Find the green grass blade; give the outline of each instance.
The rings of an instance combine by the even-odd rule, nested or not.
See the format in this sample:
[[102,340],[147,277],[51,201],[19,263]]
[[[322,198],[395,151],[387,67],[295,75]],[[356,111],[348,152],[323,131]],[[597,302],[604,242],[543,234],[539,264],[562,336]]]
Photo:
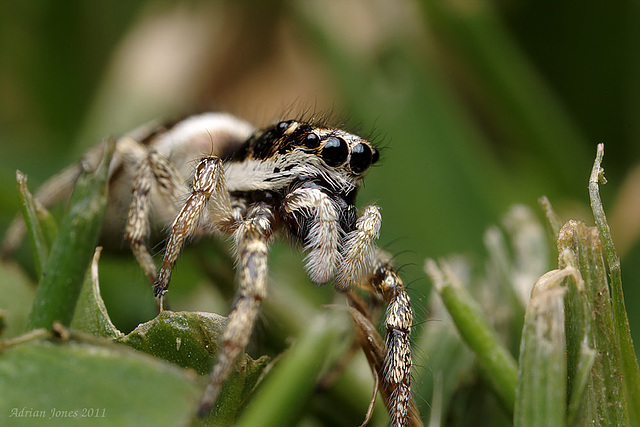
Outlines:
[[495,393],[506,410],[512,414],[515,402],[518,367],[513,357],[499,341],[495,331],[484,314],[468,292],[459,281],[446,263],[442,263],[441,270],[433,260],[427,260],[426,270],[434,284],[465,343],[473,350],[478,359],[478,363],[486,381]]
[[51,243],[44,231],[40,221],[41,215],[37,212],[42,212],[43,208],[38,209],[37,202],[28,189],[27,184],[27,177],[21,171],[16,171],[16,178],[18,185],[18,190],[20,198],[22,214],[26,225],[32,249],[35,267],[38,276],[41,276],[48,258]]
[[561,285],[566,276],[574,274],[581,280],[578,273],[574,268],[560,270],[554,270],[542,276],[536,283],[526,311],[520,350],[517,393],[514,414],[514,425],[523,426],[563,426],[566,422],[565,414],[566,410],[567,364],[565,332],[565,306],[564,299],[567,289]]
[[428,355],[428,364],[415,363],[413,387],[415,395],[431,404],[421,407],[421,412],[425,420],[429,419],[429,425],[441,425],[441,423],[433,424],[434,420],[445,416],[456,403],[453,398],[462,378],[467,378],[473,375],[475,370],[475,358],[472,352],[464,343],[450,320],[440,299],[435,295],[435,290],[432,290],[428,305],[429,318],[436,321],[429,322],[416,342],[416,346],[422,354]]
[[349,319],[337,312],[320,314],[273,370],[265,379],[258,392],[249,403],[236,425],[240,427],[251,427],[255,426],[270,427],[279,427],[285,425],[293,425],[298,415],[298,411],[308,398],[334,342],[341,335],[342,327]]
[[567,426],[578,426],[583,425],[583,418],[581,418],[581,408],[584,403],[584,397],[587,393],[590,374],[598,352],[584,344],[580,348],[577,362],[572,381],[570,385],[571,389],[571,393],[569,397],[567,412]]
[[105,147],[103,160],[95,172],[85,172],[79,179],[70,203],[70,208],[62,223],[58,236],[53,245],[40,282],[29,319],[28,329],[51,328],[53,322],[58,321],[66,326],[70,324],[86,273],[91,261],[100,230],[107,201],[107,179],[110,160],[114,149],[114,144],[111,140]]
[[[586,399],[585,413],[576,417],[594,425],[613,425],[622,426],[629,425],[628,401],[624,384],[621,356],[613,323],[612,305],[606,275],[606,269],[602,252],[602,245],[598,231],[595,227],[587,227],[584,223],[572,220],[567,222],[559,233],[558,246],[560,254],[560,266],[569,265],[579,270],[584,282],[584,293],[587,299],[583,310],[589,317],[584,320],[584,336],[589,345],[597,351],[590,377]],[[568,358],[573,361],[569,366],[577,366],[579,359],[576,346],[568,348]],[[569,369],[570,385],[575,381],[577,369]],[[569,331],[576,326],[570,324]],[[580,335],[576,330],[572,335]]]
[[624,300],[621,277],[620,259],[617,255],[600,197],[598,182],[604,179],[604,172],[601,165],[604,154],[604,144],[598,144],[597,154],[589,181],[589,190],[591,205],[596,224],[599,231],[610,274],[611,283],[610,284],[613,315],[613,325],[618,347],[621,353],[623,372],[623,379],[628,398],[631,419],[635,425],[640,425],[640,372],[632,341]]

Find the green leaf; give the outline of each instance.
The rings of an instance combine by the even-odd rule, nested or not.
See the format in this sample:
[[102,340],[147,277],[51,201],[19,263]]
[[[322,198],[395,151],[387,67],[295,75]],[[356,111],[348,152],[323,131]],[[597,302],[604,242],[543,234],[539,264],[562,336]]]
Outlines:
[[191,418],[201,390],[192,375],[170,364],[159,361],[121,346],[110,344],[100,345],[77,342],[56,343],[43,340],[12,346],[0,354],[0,416],[1,424],[17,426],[43,425],[52,426],[171,426],[186,425]]
[[[199,374],[208,376],[212,367],[219,348],[219,343],[224,327],[226,318],[212,313],[196,312],[177,312],[163,311],[155,318],[138,326],[135,330],[119,341],[131,347],[186,368],[190,368]],[[236,361],[236,368],[223,387],[214,409],[207,419],[217,425],[232,425],[236,415],[256,385],[269,359],[264,357],[254,360],[244,353]]]
[[125,335],[114,326],[108,314],[100,293],[98,273],[98,262],[101,250],[99,246],[95,251],[90,270],[86,276],[84,283],[75,308],[75,312],[70,325],[72,329],[84,332],[101,337],[115,339]]
[[[472,352],[465,344],[457,332],[440,299],[434,295],[429,300],[429,318],[439,320],[430,323],[424,328],[416,346],[423,354],[428,355],[428,366],[419,371],[422,375],[413,381],[415,395],[427,400],[431,404],[420,409],[423,416],[431,412],[431,423],[439,416],[445,417],[456,389],[460,386],[461,378],[468,378],[474,375],[475,369],[475,358]],[[442,425],[441,421],[430,425]],[[431,293],[436,293],[435,288]]]
[[5,314],[5,329],[1,336],[4,338],[11,338],[23,333],[27,324],[29,313],[36,291],[34,285],[20,268],[15,264],[8,262],[0,262],[0,309],[4,310]]
[[107,201],[107,179],[110,161],[114,148],[114,141],[109,141],[106,145],[102,161],[94,173],[86,172],[79,178],[70,203],[70,208],[62,223],[60,230],[52,248],[40,282],[29,320],[28,328],[33,329],[44,327],[50,329],[56,320],[66,326],[70,324],[87,269],[90,263],[100,230]]

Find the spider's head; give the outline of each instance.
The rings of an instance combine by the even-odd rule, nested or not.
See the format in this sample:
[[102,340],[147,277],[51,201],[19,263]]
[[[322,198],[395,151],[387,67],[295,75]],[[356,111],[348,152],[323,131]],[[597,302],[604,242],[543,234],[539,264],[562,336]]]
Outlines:
[[357,136],[336,128],[323,127],[293,120],[280,122],[272,128],[281,134],[280,140],[283,145],[287,146],[291,145],[300,147],[308,153],[321,159],[327,167],[339,169],[340,172],[357,176],[362,176],[379,158],[379,152],[371,143]]
[[[366,172],[379,158],[379,152],[371,143],[366,140],[342,130],[295,120],[286,120],[257,132],[232,156],[230,168],[235,172],[241,168],[254,177],[251,187],[244,190],[279,187],[284,188],[296,180],[311,178],[320,178],[335,190],[346,193],[358,188]],[[239,174],[227,172],[227,175],[236,176]],[[259,181],[265,183],[261,188]]]

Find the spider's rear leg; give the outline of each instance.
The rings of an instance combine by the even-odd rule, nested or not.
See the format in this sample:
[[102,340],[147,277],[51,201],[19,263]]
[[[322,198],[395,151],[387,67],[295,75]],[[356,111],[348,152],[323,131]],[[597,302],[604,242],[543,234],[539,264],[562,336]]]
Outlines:
[[266,297],[267,287],[267,258],[268,242],[272,234],[272,226],[274,219],[273,211],[263,205],[256,205],[249,210],[246,220],[242,221],[234,233],[234,238],[237,250],[238,276],[238,298],[234,308],[229,315],[225,329],[222,336],[221,347],[207,387],[198,408],[198,415],[203,416],[209,413],[211,408],[215,402],[223,384],[228,377],[235,361],[238,356],[247,346],[262,300]]
[[195,172],[191,194],[173,222],[162,265],[154,284],[154,295],[161,297],[166,293],[173,268],[182,247],[186,239],[194,234],[205,208],[209,200],[215,208],[209,219],[214,223],[212,228],[230,232],[234,222],[231,209],[229,197],[226,187],[221,158],[215,157],[205,157],[198,165]]
[[138,262],[143,269],[151,284],[155,282],[157,272],[155,264],[147,246],[150,230],[150,216],[152,189],[156,187],[176,213],[179,209],[180,196],[188,193],[187,187],[183,184],[183,180],[178,172],[169,160],[154,150],[151,150],[145,157],[138,162],[136,175],[134,177],[132,189],[132,197],[125,229],[125,236]]

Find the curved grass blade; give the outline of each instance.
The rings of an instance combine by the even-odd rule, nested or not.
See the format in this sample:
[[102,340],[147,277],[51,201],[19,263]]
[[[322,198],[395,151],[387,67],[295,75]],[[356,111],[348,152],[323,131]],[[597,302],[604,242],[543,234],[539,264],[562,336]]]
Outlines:
[[464,341],[474,352],[478,358],[478,363],[485,379],[495,393],[503,406],[509,413],[513,412],[516,396],[517,374],[518,370],[516,361],[504,346],[499,342],[496,332],[490,325],[486,317],[468,292],[459,281],[449,266],[443,262],[440,269],[434,260],[428,259],[425,268]]
[[16,173],[16,177],[21,204],[22,213],[27,229],[32,249],[37,276],[41,276],[46,264],[51,246],[57,230],[54,222],[49,212],[31,194],[27,186],[27,176],[18,170]]
[[115,147],[114,141],[109,141],[105,146],[102,162],[94,172],[86,171],[79,179],[71,199],[69,211],[63,220],[57,237],[53,245],[43,273],[28,322],[28,329],[45,328],[50,329],[56,320],[66,326],[70,324],[86,273],[91,261],[101,227],[107,200],[107,179],[110,161]]
[[640,372],[631,337],[625,305],[621,278],[620,259],[615,249],[609,226],[606,219],[599,192],[599,182],[606,183],[601,165],[604,154],[604,144],[599,144],[597,148],[597,154],[589,181],[589,191],[592,211],[602,240],[602,244],[609,269],[611,281],[610,285],[613,316],[613,325],[618,346],[621,354],[623,371],[623,379],[629,402],[630,415],[635,425],[640,425]]
[[298,410],[305,403],[315,384],[325,361],[328,355],[342,331],[341,327],[345,322],[345,317],[334,312],[329,316],[327,312],[319,315],[288,352],[273,369],[266,378],[255,398],[250,402],[236,425],[240,427],[258,426],[265,427],[276,427],[293,424],[299,414]]

